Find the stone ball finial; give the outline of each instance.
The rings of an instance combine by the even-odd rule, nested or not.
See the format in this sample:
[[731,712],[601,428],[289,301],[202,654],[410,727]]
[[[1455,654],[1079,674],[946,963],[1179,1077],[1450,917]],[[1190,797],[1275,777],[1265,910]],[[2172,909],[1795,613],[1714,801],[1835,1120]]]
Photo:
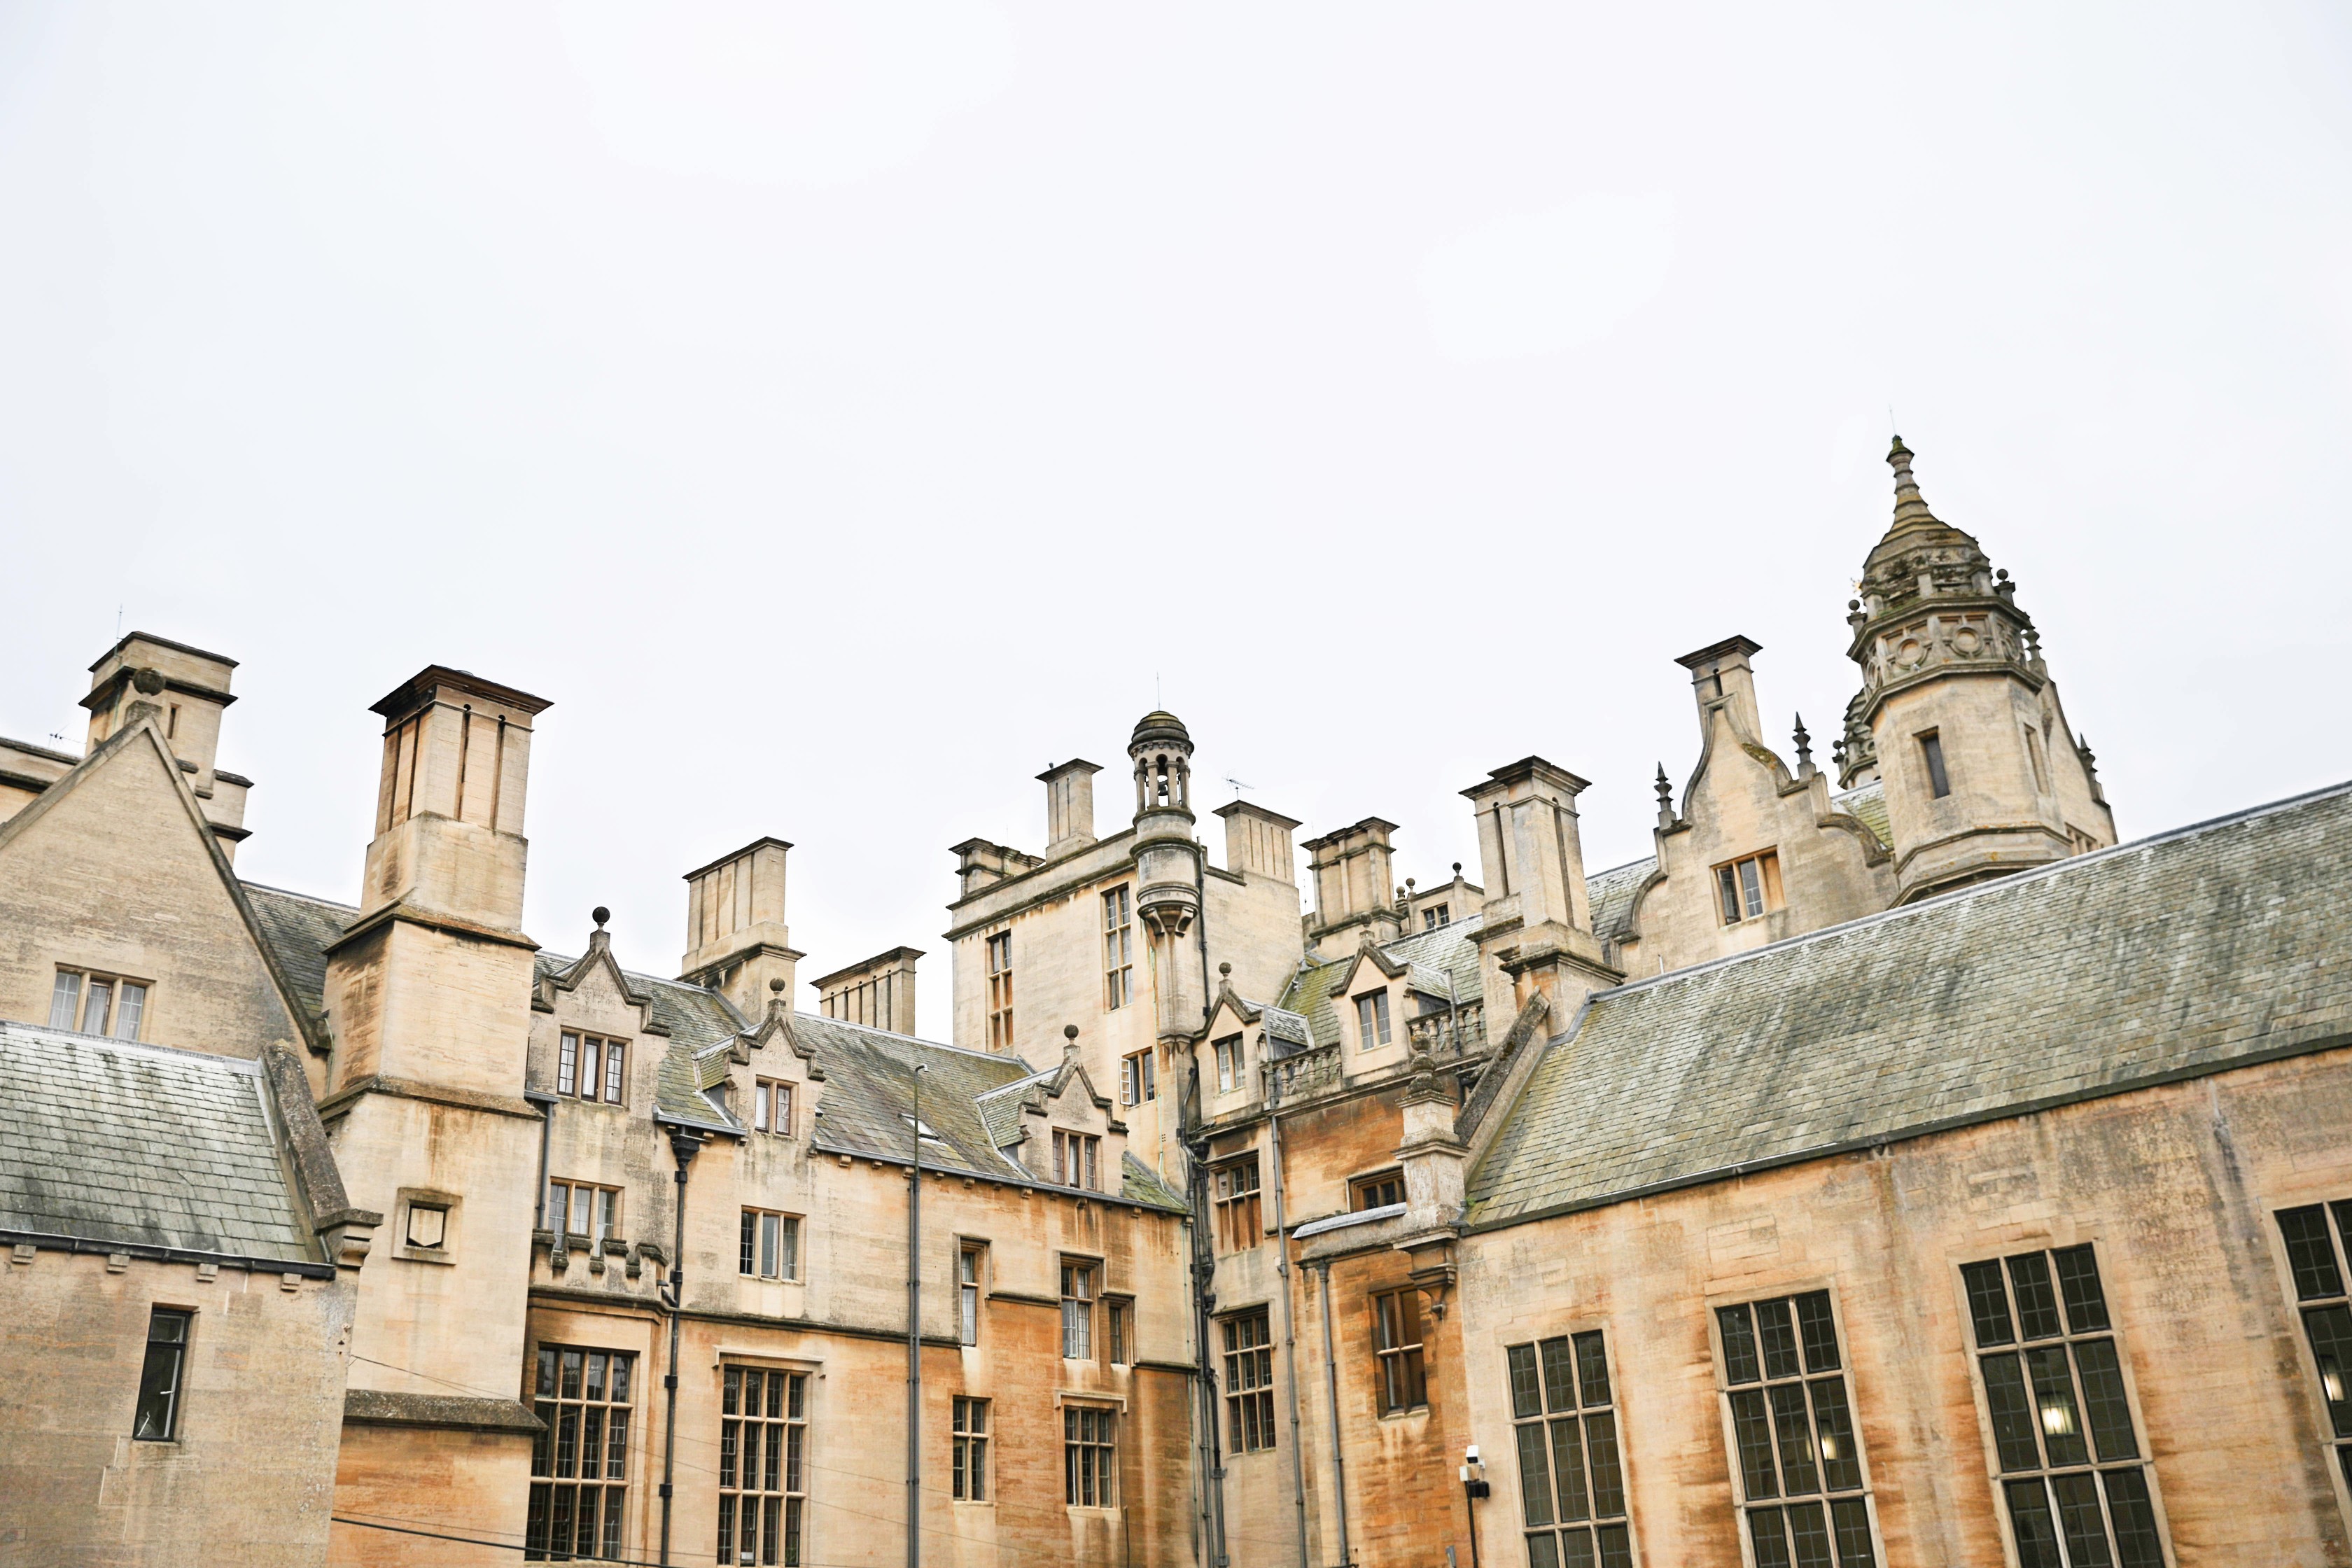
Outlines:
[[1074,1042],[1079,1036],[1079,1027],[1074,1024],[1066,1025],[1063,1032],[1066,1039]]
[[161,693],[166,685],[164,675],[152,668],[142,668],[136,670],[131,677],[131,683],[135,689],[145,695],[152,696]]
[[1218,971],[1221,976],[1229,976],[1232,971],[1232,965],[1229,962],[1220,963]]
[[769,983],[769,988],[772,994],[781,994],[785,989],[785,981],[781,977],[772,977]]
[[610,910],[604,906],[597,906],[592,911],[592,918],[595,926],[601,929],[606,925],[611,918]]
[[1458,861],[1452,863],[1452,870],[1458,877],[1463,868],[1463,864]]

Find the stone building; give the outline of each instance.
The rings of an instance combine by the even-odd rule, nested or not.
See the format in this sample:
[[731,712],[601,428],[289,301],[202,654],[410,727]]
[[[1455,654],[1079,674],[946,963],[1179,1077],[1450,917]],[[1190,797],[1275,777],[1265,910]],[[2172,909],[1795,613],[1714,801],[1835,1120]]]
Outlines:
[[0,1244],[10,1248],[0,1382],[0,1562],[177,1563],[199,1537],[252,1561],[431,1563],[502,1557],[853,1565],[929,1563],[1575,1568],[1590,1565],[2352,1563],[2348,965],[2335,908],[2352,879],[2352,785],[2124,846],[2015,588],[1971,536],[1933,516],[1896,443],[1895,521],[1867,557],[1846,625],[1861,682],[1824,771],[1799,719],[1786,756],[1767,741],[1751,641],[1732,637],[1686,656],[1700,735],[1679,799],[1662,765],[1653,855],[1588,871],[1573,772],[1528,756],[1469,784],[1477,877],[1400,878],[1396,825],[1375,816],[1318,831],[1253,801],[1224,805],[1222,865],[1200,842],[1186,726],[1154,711],[1128,738],[1131,809],[1100,835],[1089,761],[1047,769],[1043,847],[956,844],[950,1045],[917,1034],[912,946],[831,970],[799,1010],[783,839],[763,837],[689,872],[675,977],[624,967],[603,910],[566,957],[520,930],[530,741],[545,700],[436,665],[383,699],[378,804],[360,888],[333,900],[244,883],[232,868],[252,783],[215,765],[234,662],[136,633],[95,665],[83,755],[0,741]]

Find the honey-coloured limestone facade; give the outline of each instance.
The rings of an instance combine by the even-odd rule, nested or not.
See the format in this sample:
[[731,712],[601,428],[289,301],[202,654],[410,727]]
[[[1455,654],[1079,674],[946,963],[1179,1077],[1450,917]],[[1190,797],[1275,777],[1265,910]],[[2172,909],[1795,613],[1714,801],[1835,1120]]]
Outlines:
[[433,664],[380,700],[378,796],[360,885],[331,900],[245,882],[233,866],[252,783],[216,765],[235,661],[137,632],[94,665],[85,751],[0,744],[0,1563],[242,1562],[428,1564],[493,1560],[1247,1567],[2352,1564],[2352,968],[2336,912],[2352,889],[2352,784],[2125,844],[2012,581],[1927,503],[1898,440],[1893,524],[1866,556],[1844,635],[1861,682],[1823,768],[1801,718],[1776,747],[1745,637],[1683,655],[1699,730],[1679,791],[1662,763],[1652,855],[1589,870],[1575,772],[1528,755],[1465,784],[1478,865],[1402,877],[1409,830],[1377,816],[1311,826],[1254,800],[1223,805],[1221,855],[1203,844],[1186,723],[1155,710],[1127,734],[1126,819],[1097,833],[1095,762],[1047,768],[1043,846],[955,845],[947,1041],[917,1031],[914,946],[826,959],[803,1010],[782,837],[759,837],[688,871],[676,973],[627,966],[605,910],[547,945],[522,928],[530,749],[546,700]]

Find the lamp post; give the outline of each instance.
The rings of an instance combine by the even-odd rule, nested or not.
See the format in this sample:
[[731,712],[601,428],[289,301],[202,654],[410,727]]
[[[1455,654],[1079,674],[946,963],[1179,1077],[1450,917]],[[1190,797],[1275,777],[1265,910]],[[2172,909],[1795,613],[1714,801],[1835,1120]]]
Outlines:
[[676,1163],[674,1177],[676,1184],[675,1225],[668,1280],[663,1293],[670,1316],[667,1369],[665,1379],[666,1401],[664,1472],[660,1489],[661,1511],[659,1563],[669,1564],[678,1376],[679,1342],[687,1193],[689,1167],[707,1137],[699,1129],[673,1125],[668,1134]]

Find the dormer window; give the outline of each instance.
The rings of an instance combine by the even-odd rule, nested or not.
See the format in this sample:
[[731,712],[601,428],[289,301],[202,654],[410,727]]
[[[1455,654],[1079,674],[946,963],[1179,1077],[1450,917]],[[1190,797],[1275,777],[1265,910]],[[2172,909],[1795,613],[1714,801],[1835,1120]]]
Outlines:
[[1095,1135],[1055,1130],[1053,1134],[1054,1181],[1059,1184],[1096,1191],[1101,1191],[1100,1169],[1100,1138]]
[[1391,1044],[1391,1015],[1388,994],[1384,990],[1361,995],[1356,998],[1359,1019],[1360,1050],[1370,1050]]
[[1244,1068],[1244,1037],[1238,1034],[1217,1040],[1213,1046],[1217,1088],[1220,1092],[1232,1092],[1243,1085]]
[[1423,927],[1424,931],[1438,929],[1450,923],[1449,905],[1443,903],[1426,906],[1423,911]]
[[793,1123],[793,1087],[787,1083],[771,1080],[758,1080],[754,1085],[753,1108],[753,1130],[787,1137],[791,1136]]
[[626,1043],[617,1039],[567,1031],[560,1036],[556,1091],[560,1096],[617,1105],[625,1104]]
[[1717,868],[1718,900],[1723,924],[1732,925],[1758,918],[1783,906],[1782,889],[1776,852],[1769,851]]

